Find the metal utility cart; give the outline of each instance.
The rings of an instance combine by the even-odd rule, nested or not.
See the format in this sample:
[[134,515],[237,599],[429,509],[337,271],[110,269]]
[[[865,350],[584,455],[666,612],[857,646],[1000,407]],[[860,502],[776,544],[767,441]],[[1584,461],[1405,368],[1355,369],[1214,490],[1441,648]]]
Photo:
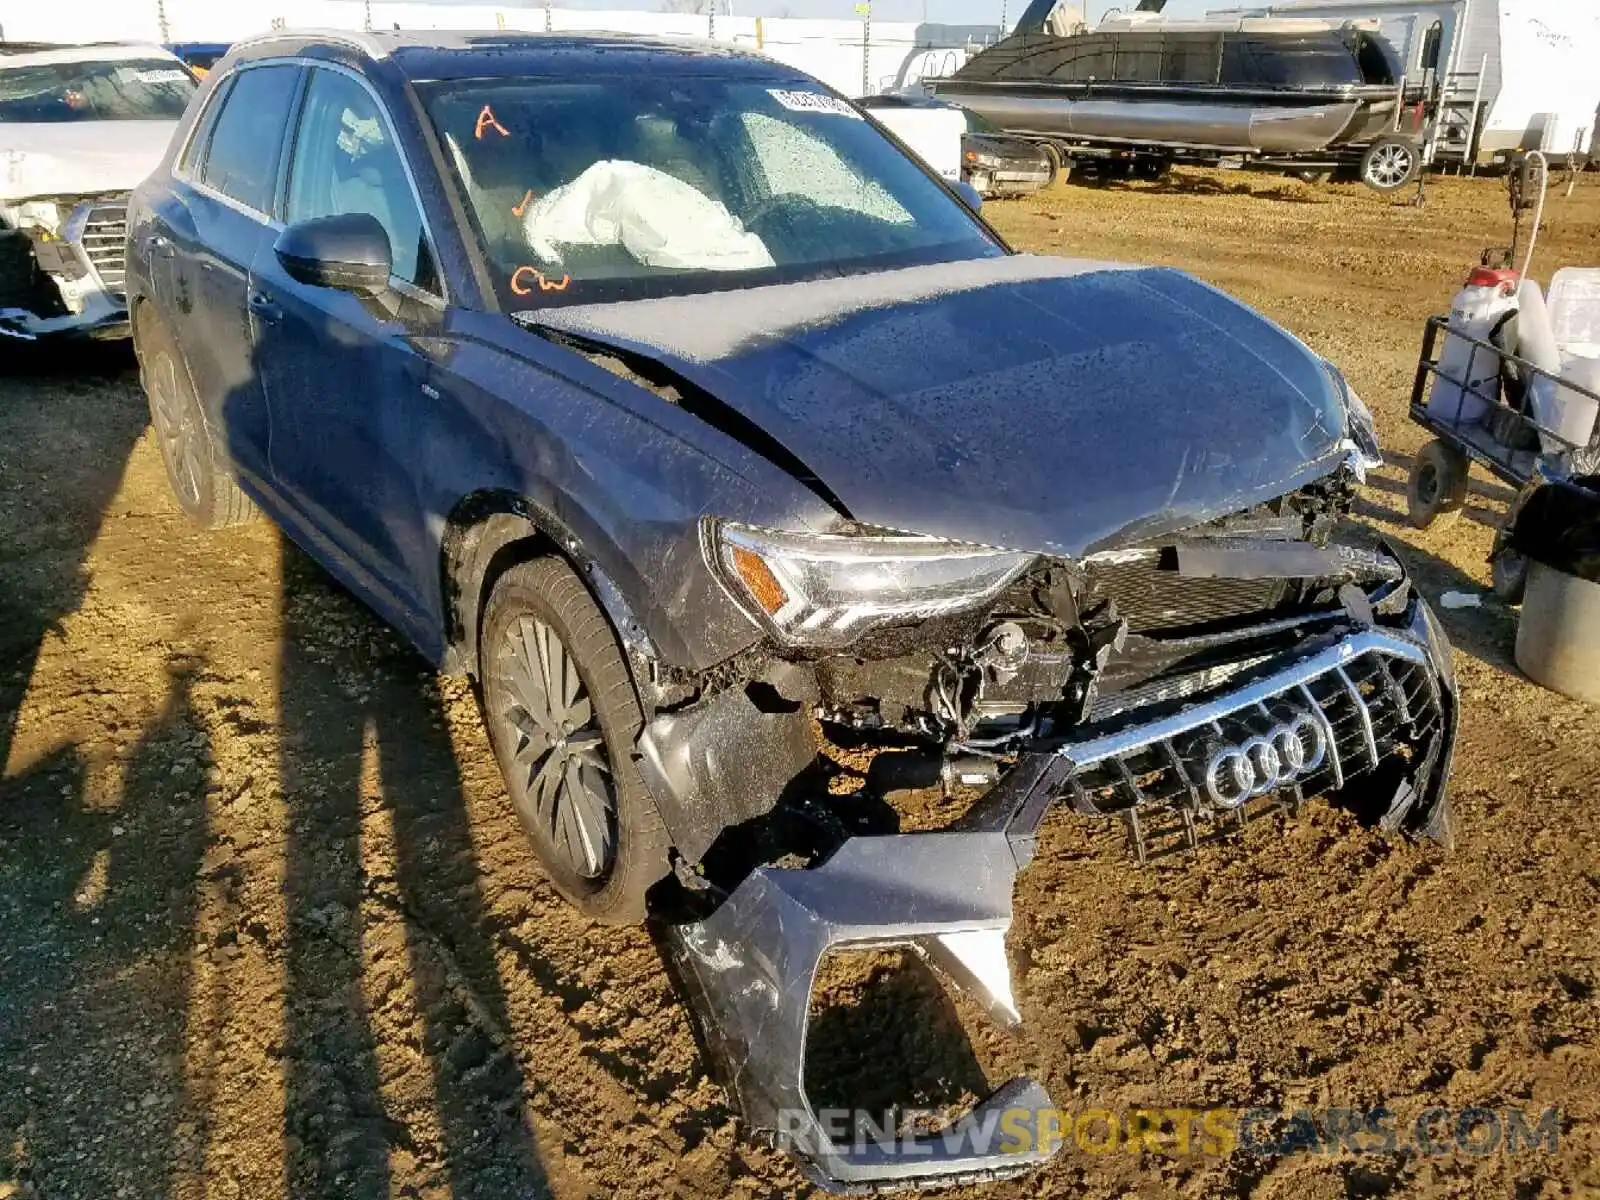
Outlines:
[[[1428,319],[1411,397],[1410,418],[1435,436],[1415,457],[1407,490],[1411,522],[1424,529],[1438,519],[1459,512],[1465,501],[1471,464],[1477,464],[1519,491],[1538,477],[1541,463],[1568,463],[1573,473],[1582,473],[1600,458],[1600,422],[1586,444],[1577,443],[1539,422],[1519,405],[1531,395],[1535,379],[1543,378],[1577,396],[1600,403],[1600,394],[1492,345],[1450,329],[1448,317],[1438,316]],[[1440,349],[1445,337],[1460,339],[1472,348],[1465,379],[1440,372]],[[1433,381],[1442,380],[1458,391],[1454,405],[1428,407]],[[1478,374],[1480,355],[1500,364],[1491,385],[1470,383]]]
[[[1435,436],[1415,456],[1408,484],[1409,520],[1420,529],[1460,512],[1465,503],[1471,466],[1476,464],[1519,491],[1519,503],[1531,485],[1551,477],[1588,474],[1600,470],[1600,420],[1596,420],[1583,443],[1535,418],[1536,397],[1600,404],[1600,395],[1589,386],[1531,361],[1508,346],[1474,336],[1442,315],[1428,319],[1410,402],[1410,418]],[[1498,266],[1514,280],[1526,280],[1538,238],[1549,181],[1548,161],[1541,152],[1531,152],[1515,165],[1507,180],[1513,227],[1512,246],[1485,251],[1483,267]],[[1491,559],[1496,593],[1513,602],[1520,601],[1526,566],[1508,545],[1509,519],[1499,533]],[[1510,270],[1517,261],[1524,214],[1533,212],[1532,229],[1519,270]],[[1448,349],[1455,361],[1452,370],[1440,369]]]
[[[1517,510],[1536,485],[1552,478],[1600,471],[1600,421],[1585,446],[1571,441],[1520,409],[1502,378],[1492,390],[1462,387],[1454,407],[1427,405],[1431,382],[1441,379],[1458,386],[1465,382],[1440,373],[1438,349],[1445,337],[1462,338],[1471,347],[1473,362],[1481,354],[1496,356],[1506,377],[1520,375],[1529,388],[1541,376],[1600,406],[1600,394],[1571,381],[1558,378],[1521,357],[1505,353],[1493,345],[1450,330],[1447,317],[1429,319],[1411,397],[1410,418],[1435,436],[1415,456],[1408,484],[1408,511],[1412,525],[1425,529],[1441,518],[1457,516],[1466,502],[1471,465],[1476,464],[1517,490],[1518,496],[1497,533],[1490,560],[1494,592],[1508,603],[1521,603],[1527,580],[1527,561],[1508,543]],[[1489,407],[1469,418],[1464,416],[1469,396]]]

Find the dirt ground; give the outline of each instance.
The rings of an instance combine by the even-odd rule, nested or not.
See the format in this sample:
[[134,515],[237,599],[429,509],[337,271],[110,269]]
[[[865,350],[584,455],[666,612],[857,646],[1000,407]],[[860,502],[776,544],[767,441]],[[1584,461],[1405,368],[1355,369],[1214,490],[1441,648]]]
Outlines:
[[[441,680],[266,523],[210,536],[189,528],[172,503],[127,356],[74,354],[0,375],[0,1197],[776,1196],[807,1190],[785,1157],[744,1143],[645,931],[594,929],[569,914],[537,873],[501,788],[465,684]],[[1210,1155],[1088,1154],[1070,1143],[1046,1171],[980,1191],[986,1196],[1600,1196],[1600,931],[1600,714],[1531,686],[1510,663],[1514,616],[1486,595],[1481,610],[1446,611],[1466,707],[1454,789],[1461,837],[1453,855],[1386,839],[1323,807],[1259,822],[1187,859],[1139,870],[1112,833],[1053,817],[1038,862],[1022,876],[1010,949],[1026,1026],[1014,1037],[979,1028],[971,1054],[953,1036],[955,1013],[902,973],[879,970],[840,990],[827,1033],[853,1033],[916,1079],[922,1099],[978,1091],[1026,1068],[1068,1109],[1390,1107],[1402,1130],[1428,1105],[1562,1110],[1557,1154]],[[1423,438],[1403,415],[1424,316],[1443,308],[1481,247],[1509,236],[1501,182],[1439,180],[1421,210],[1353,188],[1196,171],[1162,184],[1068,186],[986,211],[1017,245],[1038,251],[1176,264],[1255,304],[1342,366],[1377,413],[1391,462],[1368,490],[1363,514],[1398,542],[1427,594],[1487,590],[1485,555],[1507,491],[1479,478],[1466,520],[1422,533],[1399,525],[1406,465]],[[1600,179],[1552,202],[1535,272],[1600,261]]]

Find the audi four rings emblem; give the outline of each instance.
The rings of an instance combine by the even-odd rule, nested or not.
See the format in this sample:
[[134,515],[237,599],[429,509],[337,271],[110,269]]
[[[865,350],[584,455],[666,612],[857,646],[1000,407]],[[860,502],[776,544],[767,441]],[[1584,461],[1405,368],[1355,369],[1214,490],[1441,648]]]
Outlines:
[[1236,809],[1250,799],[1263,796],[1288,786],[1301,776],[1320,768],[1328,754],[1328,735],[1322,722],[1308,713],[1300,712],[1291,719],[1241,743],[1219,747],[1208,760],[1205,777],[1206,789],[1212,801],[1222,809]]

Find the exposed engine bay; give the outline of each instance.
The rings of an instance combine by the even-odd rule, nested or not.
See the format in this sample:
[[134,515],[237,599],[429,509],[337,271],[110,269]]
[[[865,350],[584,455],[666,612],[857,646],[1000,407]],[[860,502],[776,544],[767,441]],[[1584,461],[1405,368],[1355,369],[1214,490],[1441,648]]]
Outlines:
[[[1083,561],[1035,558],[981,607],[876,630],[838,654],[767,644],[705,677],[663,677],[657,719],[640,742],[646,768],[696,879],[712,889],[735,885],[750,862],[735,865],[730,879],[701,863],[726,828],[744,826],[799,792],[816,765],[817,729],[832,741],[876,754],[857,791],[861,801],[890,802],[889,811],[862,808],[892,822],[892,799],[911,790],[989,789],[1029,754],[1058,751],[1089,731],[1114,730],[1181,710],[1188,702],[1251,679],[1275,662],[1345,631],[1405,623],[1414,603],[1403,567],[1382,543],[1343,523],[1354,497],[1355,476],[1347,469],[1265,505],[1152,542],[1087,556]],[[1307,798],[1306,785],[1326,773],[1335,732],[1297,710],[1285,726],[1273,719],[1262,730],[1293,730],[1249,762],[1212,769],[1221,733],[1208,730],[1213,746],[1184,747],[1180,767],[1195,786],[1157,793],[1113,779],[1096,784],[1113,792],[1101,806],[1086,792],[1076,803],[1082,812],[1141,820],[1144,813],[1171,807],[1193,841],[1194,822],[1232,813],[1258,792],[1257,771]],[[746,748],[738,771],[726,771],[726,754],[700,749],[691,759],[672,752],[679,740],[716,741],[720,732]],[[720,776],[738,780],[737,796],[718,784]],[[757,579],[756,589],[784,586],[770,576]],[[841,834],[862,813],[841,813]],[[1144,856],[1143,833],[1135,832],[1131,846]]]

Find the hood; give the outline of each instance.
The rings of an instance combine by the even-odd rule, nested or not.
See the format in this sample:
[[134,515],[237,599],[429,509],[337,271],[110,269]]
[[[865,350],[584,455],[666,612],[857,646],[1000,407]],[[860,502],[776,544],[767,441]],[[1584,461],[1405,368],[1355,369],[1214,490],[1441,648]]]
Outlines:
[[39,197],[91,195],[131,191],[159,166],[178,122],[119,120],[46,123],[7,123],[0,126],[0,201],[7,202]]
[[1334,469],[1343,457],[1346,415],[1322,362],[1291,335],[1222,293],[1177,271],[1019,255],[724,293],[551,310],[520,318],[655,358],[760,427],[808,467],[861,523],[1073,557],[1193,525],[1276,497]]

